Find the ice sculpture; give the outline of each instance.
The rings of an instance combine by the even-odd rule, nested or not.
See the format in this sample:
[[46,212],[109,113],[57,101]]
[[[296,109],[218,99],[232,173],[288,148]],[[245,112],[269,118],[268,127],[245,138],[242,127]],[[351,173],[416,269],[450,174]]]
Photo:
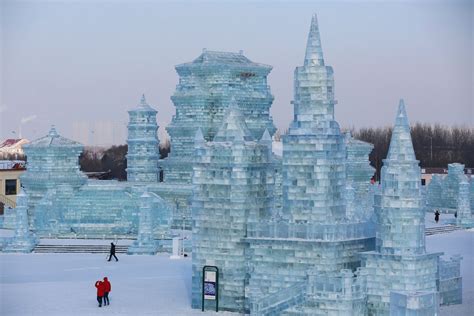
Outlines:
[[[304,66],[295,70],[295,119],[291,126],[289,135],[284,135],[282,167],[274,169],[274,160],[258,158],[263,155],[256,148],[247,153],[247,148],[252,148],[251,132],[247,130],[239,112],[231,108],[213,142],[207,143],[199,129],[195,141],[198,160],[194,169],[193,182],[196,190],[193,199],[193,307],[200,307],[200,269],[205,264],[216,264],[223,272],[219,278],[226,288],[220,295],[225,295],[224,308],[232,311],[260,313],[257,309],[263,306],[278,306],[277,309],[266,310],[264,314],[288,309],[289,304],[300,305],[311,298],[305,289],[308,285],[308,270],[337,274],[341,269],[354,268],[360,265],[359,252],[374,249],[374,224],[367,221],[346,221],[345,184],[346,147],[333,114],[334,109],[332,69],[323,65],[316,17],[313,16]],[[279,212],[271,214],[268,210],[273,204],[269,198],[273,191],[270,184],[278,182],[278,170],[282,170],[283,204]],[[270,156],[269,135],[264,134],[259,142],[264,147],[265,157]],[[249,262],[244,265],[243,254]],[[245,160],[232,157],[245,156]],[[243,190],[243,183],[249,188]],[[303,309],[310,307],[302,304]]]
[[192,175],[192,165],[194,153],[193,141],[196,131],[200,126],[205,140],[212,140],[220,127],[230,96],[235,96],[248,128],[254,139],[260,138],[266,128],[272,135],[275,131],[269,110],[273,100],[267,81],[267,77],[273,67],[250,61],[242,52],[236,53],[211,51],[204,49],[201,55],[192,62],[178,65],[175,67],[180,79],[174,94],[171,98],[176,108],[176,112],[171,122],[166,128],[171,139],[171,151],[168,158],[159,163],[164,173],[164,181],[168,183],[175,183],[190,184]]
[[231,101],[223,123],[214,138],[214,142],[206,142],[200,128],[195,135],[196,162],[194,168],[193,182],[195,189],[192,205],[193,227],[193,272],[192,305],[196,308],[201,307],[201,288],[202,269],[204,265],[217,265],[219,269],[219,307],[225,310],[244,311],[244,290],[247,271],[246,270],[245,244],[242,239],[246,236],[246,223],[270,217],[272,204],[273,180],[269,171],[271,165],[267,131],[260,142],[254,140],[235,101]]
[[367,298],[369,314],[380,315],[388,315],[390,308],[390,292],[409,292],[418,291],[437,292],[438,258],[442,253],[425,253],[425,235],[424,212],[420,190],[421,182],[421,171],[413,149],[408,121],[403,100],[400,100],[388,154],[381,171],[381,190],[375,197],[375,212],[377,220],[376,251],[361,254],[367,277]]
[[428,211],[432,211],[436,209],[446,212],[454,213],[456,211],[457,207],[459,191],[459,184],[463,181],[467,179],[464,173],[464,165],[457,163],[448,164],[448,174],[444,179],[439,176],[433,177],[433,179],[428,186],[427,193],[427,203]]
[[437,292],[421,291],[415,291],[413,292],[391,292],[390,299],[390,316],[439,316],[439,298]]
[[362,196],[365,198],[369,190],[370,185],[370,179],[374,176],[375,170],[370,164],[369,155],[374,147],[372,144],[358,140],[353,138],[350,132],[345,132],[346,158],[346,172],[347,180],[352,181],[355,190],[358,196]]
[[153,229],[152,204],[152,196],[146,191],[141,195],[140,200],[139,222],[138,229],[138,234],[137,238],[129,248],[128,247],[127,254],[148,254],[153,255],[158,251],[158,247],[157,243],[154,238]]
[[438,289],[440,296],[440,303],[443,305],[458,304],[462,304],[462,286],[461,267],[461,263],[462,257],[458,255],[454,255],[446,259],[440,258],[438,265],[439,276],[438,285]]
[[345,161],[346,156],[344,138],[341,136],[338,123],[334,120],[334,82],[332,66],[325,66],[324,62],[316,16],[313,16],[307,44],[304,65],[296,68],[294,82],[294,119],[290,126],[288,134],[283,136],[283,206],[285,210],[282,215],[287,220],[294,222],[308,223],[329,222],[343,219],[345,215],[344,197]]
[[59,135],[53,125],[46,136],[31,142],[23,146],[25,154],[28,158],[27,165],[27,171],[20,176],[22,184],[28,193],[29,200],[28,207],[30,227],[34,227],[34,223],[36,219],[35,208],[36,204],[41,200],[48,190],[53,189],[60,185],[68,185],[75,190],[86,182],[86,176],[81,173],[79,169],[78,158],[83,149],[82,145],[74,141],[65,138]]
[[156,111],[149,106],[143,96],[139,105],[136,109],[129,111],[130,119],[129,125],[128,182],[89,180],[79,169],[78,158],[82,149],[82,145],[59,135],[53,126],[48,135],[25,146],[25,151],[28,157],[27,171],[22,175],[22,182],[31,199],[28,204],[30,215],[30,224],[40,236],[78,236],[102,238],[106,236],[137,234],[138,225],[138,213],[140,197],[143,193],[143,185],[149,186],[153,199],[152,226],[155,237],[167,234],[170,212],[169,203],[155,193],[161,190],[157,188],[158,167],[157,169],[158,149]]
[[468,228],[474,227],[474,218],[471,209],[471,204],[469,192],[470,188],[469,182],[464,178],[459,184],[459,188],[457,208],[457,216],[456,221],[457,225]]
[[2,252],[17,252],[28,253],[32,251],[37,244],[37,240],[35,236],[30,232],[29,227],[27,210],[28,208],[28,198],[23,189],[22,188],[17,196],[17,204],[15,209],[16,215],[16,223],[15,232],[12,240],[3,248]]
[[130,117],[128,127],[128,137],[127,142],[128,146],[127,159],[127,181],[132,182],[158,182],[158,176],[159,142],[157,136],[158,126],[156,122],[156,117],[157,111],[147,104],[144,94],[138,107],[132,110],[128,111]]

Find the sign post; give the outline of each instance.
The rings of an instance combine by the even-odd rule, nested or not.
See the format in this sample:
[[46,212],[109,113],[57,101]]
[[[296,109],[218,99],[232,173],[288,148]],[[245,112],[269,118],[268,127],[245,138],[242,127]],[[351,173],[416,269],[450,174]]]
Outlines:
[[216,304],[215,305],[216,312],[218,312],[218,298],[219,300],[218,291],[218,268],[215,266],[204,266],[202,272],[203,277],[202,278],[202,311],[204,311],[205,305],[204,307],[205,300],[215,300]]

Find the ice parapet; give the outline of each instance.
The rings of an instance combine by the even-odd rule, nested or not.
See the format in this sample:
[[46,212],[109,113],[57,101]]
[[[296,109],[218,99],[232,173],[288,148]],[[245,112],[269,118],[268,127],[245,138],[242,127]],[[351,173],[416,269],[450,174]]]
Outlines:
[[27,253],[31,252],[38,243],[36,237],[30,232],[29,227],[27,210],[28,208],[28,199],[22,188],[20,192],[17,196],[17,204],[15,209],[16,215],[15,232],[12,240],[3,248],[3,252],[20,252]]

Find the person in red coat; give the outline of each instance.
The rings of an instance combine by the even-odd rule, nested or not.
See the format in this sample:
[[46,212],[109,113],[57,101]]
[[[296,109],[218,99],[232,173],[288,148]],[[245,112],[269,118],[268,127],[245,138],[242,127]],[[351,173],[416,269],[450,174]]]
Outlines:
[[105,286],[103,282],[99,280],[100,281],[96,281],[95,286],[97,289],[97,300],[99,304],[99,307],[103,306],[102,305],[102,301],[105,291]]
[[104,306],[106,305],[110,305],[109,300],[109,296],[108,298],[109,293],[111,290],[111,283],[109,282],[107,277],[104,277],[102,282],[104,285]]

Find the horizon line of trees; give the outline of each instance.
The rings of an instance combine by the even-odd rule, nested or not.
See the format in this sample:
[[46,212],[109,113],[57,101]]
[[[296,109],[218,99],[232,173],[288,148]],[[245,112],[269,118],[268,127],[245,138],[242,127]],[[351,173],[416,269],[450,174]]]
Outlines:
[[[420,123],[415,123],[411,128],[411,135],[416,156],[422,168],[446,168],[449,163],[457,162],[463,164],[467,167],[474,167],[474,128],[453,126],[449,127],[438,124],[433,125]],[[126,180],[126,170],[127,164],[126,157],[128,145],[117,145],[98,152],[95,148],[85,147],[79,158],[80,169],[85,172],[108,172],[102,179],[111,179]],[[380,180],[380,171],[388,152],[393,127],[378,127],[376,128],[350,129],[354,138],[373,144],[374,148],[369,156],[370,163],[376,170],[375,180]],[[170,151],[170,139],[165,139],[159,145],[160,159],[166,158]],[[14,159],[27,160],[25,156],[14,155],[10,157],[6,156],[6,160]],[[275,134],[275,140],[280,140],[281,133],[278,129]]]

